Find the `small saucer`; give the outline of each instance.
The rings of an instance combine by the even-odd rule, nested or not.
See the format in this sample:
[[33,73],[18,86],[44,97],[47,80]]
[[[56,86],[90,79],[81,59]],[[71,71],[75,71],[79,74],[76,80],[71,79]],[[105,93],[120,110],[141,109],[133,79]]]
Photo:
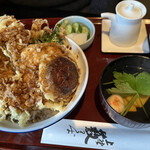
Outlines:
[[136,44],[130,47],[120,47],[116,45],[115,45],[110,41],[109,37],[109,33],[111,24],[110,20],[106,19],[103,19],[102,22],[102,52],[107,53],[141,53],[146,54],[150,53],[149,45],[147,35],[147,33],[145,25],[144,20],[142,20],[140,33],[139,36],[138,40],[137,40]]

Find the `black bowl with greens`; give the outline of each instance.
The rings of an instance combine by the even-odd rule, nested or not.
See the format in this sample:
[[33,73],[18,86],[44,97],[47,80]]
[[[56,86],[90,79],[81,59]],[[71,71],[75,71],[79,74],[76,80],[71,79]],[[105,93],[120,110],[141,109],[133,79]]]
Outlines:
[[130,55],[128,56],[124,56],[117,59],[116,59],[107,65],[105,69],[103,71],[100,80],[100,85],[99,83],[101,98],[101,103],[104,109],[111,119],[112,119],[119,124],[120,124],[127,127],[134,128],[142,128],[149,127],[150,125],[150,70],[150,61],[149,57],[142,56],[138,55]]

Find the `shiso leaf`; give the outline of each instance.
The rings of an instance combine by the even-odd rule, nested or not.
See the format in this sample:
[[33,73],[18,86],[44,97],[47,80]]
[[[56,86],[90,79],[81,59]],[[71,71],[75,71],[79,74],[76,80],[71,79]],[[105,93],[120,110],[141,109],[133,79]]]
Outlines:
[[135,94],[138,92],[136,90],[132,89],[130,85],[128,85],[130,84],[126,82],[124,83],[118,83],[116,84],[116,88],[114,87],[107,89],[108,93],[112,94],[127,95]]
[[129,84],[131,88],[135,90],[136,88],[136,80],[134,76],[135,75],[124,73],[126,72],[121,73],[116,71],[113,72],[114,78],[115,76],[114,82],[116,86],[122,83],[128,83]]
[[146,72],[143,72],[139,74],[136,76],[136,89],[138,93],[146,96],[150,96],[150,74]]

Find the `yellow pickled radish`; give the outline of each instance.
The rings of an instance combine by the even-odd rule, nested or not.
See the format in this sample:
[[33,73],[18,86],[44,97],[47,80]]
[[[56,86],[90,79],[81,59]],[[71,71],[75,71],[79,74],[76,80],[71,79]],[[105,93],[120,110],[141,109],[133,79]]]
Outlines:
[[[129,108],[129,112],[136,112],[137,110],[135,105],[132,105],[130,109]],[[129,101],[125,98],[123,98],[123,99],[126,107],[128,105],[130,101]]]
[[[139,98],[136,99],[136,101],[134,102],[134,105],[135,107],[139,107],[140,108],[142,107],[142,104],[144,105],[147,101],[149,99],[149,96],[143,96],[143,95],[140,95],[140,100],[139,100]],[[129,102],[131,101],[132,98],[133,98],[133,95],[125,97],[125,99]],[[142,102],[142,104],[141,103]],[[141,100],[141,101],[140,101]]]

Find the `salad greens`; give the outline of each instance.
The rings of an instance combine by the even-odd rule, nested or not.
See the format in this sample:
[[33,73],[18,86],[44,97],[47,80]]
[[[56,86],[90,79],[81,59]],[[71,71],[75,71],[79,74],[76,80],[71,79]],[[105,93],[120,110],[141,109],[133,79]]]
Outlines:
[[130,102],[129,103],[125,108],[123,112],[121,113],[124,117],[125,116],[136,100],[138,97],[140,101],[140,102],[145,113],[148,118],[148,115],[144,107],[140,98],[140,95],[146,96],[150,96],[150,74],[146,72],[142,72],[138,74],[128,74],[124,72],[123,73],[115,71],[114,70],[113,75],[115,79],[112,82],[104,83],[104,85],[114,83],[115,87],[114,87],[107,89],[108,93],[113,94],[118,94],[123,96],[134,95]]
[[65,39],[59,37],[59,35],[57,31],[52,31],[54,32],[50,34],[49,32],[44,32],[43,36],[37,39],[35,38],[33,38],[33,44],[36,44],[40,42],[41,43],[54,42],[58,43],[63,44],[63,40]]

